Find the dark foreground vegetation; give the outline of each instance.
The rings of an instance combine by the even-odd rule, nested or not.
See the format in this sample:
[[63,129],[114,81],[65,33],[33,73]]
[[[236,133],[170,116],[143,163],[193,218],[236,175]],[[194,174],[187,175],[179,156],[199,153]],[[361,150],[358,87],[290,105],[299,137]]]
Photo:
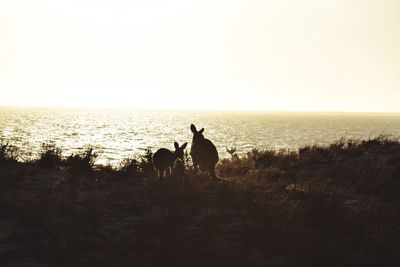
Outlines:
[[20,163],[17,149],[3,142],[0,147],[0,266],[400,266],[400,142],[394,139],[378,138],[364,141],[341,140],[327,147],[311,146],[303,148],[296,152],[253,151],[239,158],[231,148],[231,159],[223,159],[217,167],[217,174],[224,179],[211,181],[205,174],[196,175],[192,170],[189,157],[177,165],[172,176],[157,184],[152,170],[150,150],[141,157],[124,160],[119,166],[95,166],[96,153],[90,148],[80,154],[64,158],[58,148],[51,144],[43,146],[43,151],[39,159]]

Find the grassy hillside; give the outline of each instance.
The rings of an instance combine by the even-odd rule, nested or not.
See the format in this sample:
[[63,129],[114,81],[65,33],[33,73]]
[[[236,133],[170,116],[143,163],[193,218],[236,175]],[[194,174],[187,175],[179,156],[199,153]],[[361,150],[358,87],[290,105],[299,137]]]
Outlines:
[[341,140],[327,147],[315,146],[305,147],[296,152],[255,150],[240,158],[231,150],[231,158],[221,160],[217,167],[217,174],[223,179],[211,181],[205,173],[195,174],[187,155],[184,162],[178,162],[172,176],[156,184],[151,164],[151,150],[136,158],[126,159],[117,166],[96,166],[96,151],[90,148],[80,154],[63,157],[60,149],[51,144],[44,145],[40,158],[23,163],[17,148],[2,141],[0,148],[0,265],[16,266],[24,264],[33,266],[400,266],[400,143],[398,139],[378,138],[370,140]]

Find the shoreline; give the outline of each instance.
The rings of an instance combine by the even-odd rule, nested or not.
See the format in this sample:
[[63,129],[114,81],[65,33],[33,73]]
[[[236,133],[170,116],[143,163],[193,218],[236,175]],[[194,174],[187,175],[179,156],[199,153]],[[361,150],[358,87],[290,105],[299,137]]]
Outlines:
[[[64,153],[63,149],[53,142],[43,142],[40,150],[33,152],[34,156],[28,156],[20,152],[20,147],[11,143],[10,141],[5,138],[0,138],[0,157],[9,158],[9,160],[21,163],[34,163],[40,161],[42,157],[46,157],[46,155],[54,158],[53,160],[62,165],[66,163],[70,157],[83,155],[89,151],[92,153],[93,167],[100,168],[115,168],[127,161],[132,160],[139,160],[145,156],[153,153],[153,149],[157,149],[152,147],[137,149],[143,151],[143,154],[135,153],[119,160],[101,159],[106,164],[96,163],[97,158],[102,154],[102,149],[92,145],[87,145],[68,154]],[[373,142],[377,141],[400,142],[400,137],[389,135],[381,135],[377,137],[365,139],[361,138],[341,138],[327,145],[317,143],[306,145],[302,147],[289,149],[266,149],[254,148],[246,152],[235,153],[234,151],[235,157],[242,158],[248,157],[254,153],[261,153],[290,154],[294,153],[298,155],[303,150],[308,148],[321,149],[327,149],[335,145],[345,146],[348,143],[352,143],[353,146],[369,142]],[[227,148],[222,154],[219,150],[220,156],[219,165],[222,161],[232,159],[233,154],[229,153],[228,149],[236,149],[236,147]],[[186,161],[190,161],[189,148],[184,151]],[[230,156],[221,157],[221,154]]]

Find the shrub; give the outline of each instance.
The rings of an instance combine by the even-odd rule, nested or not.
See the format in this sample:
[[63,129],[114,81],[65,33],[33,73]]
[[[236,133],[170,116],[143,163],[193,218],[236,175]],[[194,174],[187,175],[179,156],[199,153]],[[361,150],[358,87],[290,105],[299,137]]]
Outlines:
[[126,175],[138,176],[141,172],[141,162],[139,162],[139,160],[135,158],[126,158],[121,162],[117,168],[117,169],[121,174]]
[[253,149],[252,151],[247,154],[249,158],[251,158],[254,163],[254,166],[255,168],[264,167],[270,166],[276,162],[277,162],[278,158],[275,151],[273,150],[264,150]]
[[153,176],[154,174],[154,172],[152,160],[153,153],[150,148],[146,149],[144,154],[139,157],[139,166],[143,173],[147,174],[149,176]]
[[51,142],[47,143],[43,143],[42,146],[39,159],[37,160],[37,164],[42,167],[48,168],[53,167],[62,163],[62,158],[61,153],[62,155],[62,151],[60,148],[56,147],[55,143]]
[[226,177],[239,176],[247,174],[252,168],[252,163],[247,159],[249,158],[237,158],[233,159],[222,159],[220,163],[216,166],[216,170],[219,175],[223,177]]
[[17,147],[10,145],[7,141],[7,143],[2,139],[0,139],[0,163],[4,163],[12,161],[14,162],[18,161],[19,155],[19,151]]
[[90,146],[86,148],[81,152],[77,154],[73,154],[68,157],[66,162],[70,167],[76,170],[87,171],[92,171],[95,164],[96,159],[98,156],[94,151],[93,147]]

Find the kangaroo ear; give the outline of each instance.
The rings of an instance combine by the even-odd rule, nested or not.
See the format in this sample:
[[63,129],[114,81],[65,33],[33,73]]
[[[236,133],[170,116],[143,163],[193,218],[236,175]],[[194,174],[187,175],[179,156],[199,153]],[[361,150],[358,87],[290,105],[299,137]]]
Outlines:
[[182,150],[186,148],[187,146],[187,142],[185,142],[182,146],[181,148]]
[[175,149],[179,149],[179,144],[176,142],[174,142],[174,145]]
[[204,128],[202,128],[199,132],[201,135],[204,131]]
[[197,133],[197,130],[194,124],[191,124],[190,128],[192,132],[193,133]]

